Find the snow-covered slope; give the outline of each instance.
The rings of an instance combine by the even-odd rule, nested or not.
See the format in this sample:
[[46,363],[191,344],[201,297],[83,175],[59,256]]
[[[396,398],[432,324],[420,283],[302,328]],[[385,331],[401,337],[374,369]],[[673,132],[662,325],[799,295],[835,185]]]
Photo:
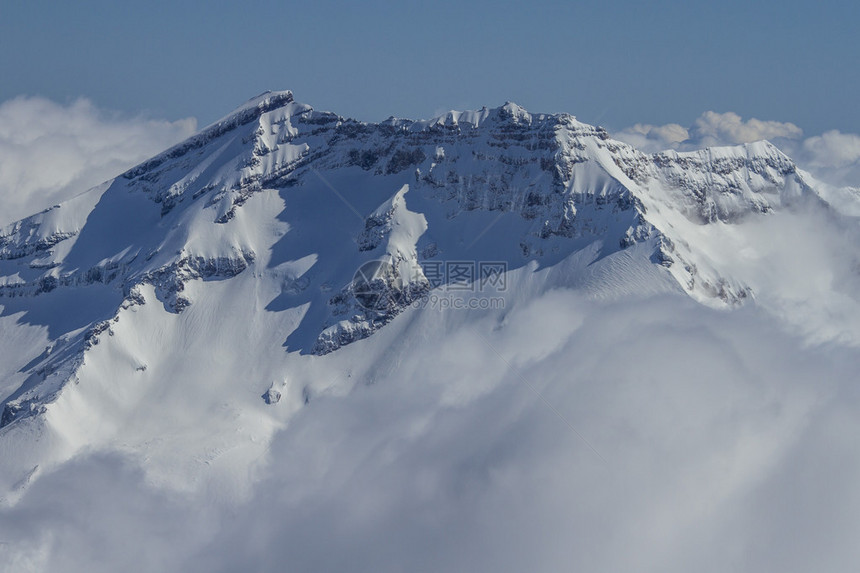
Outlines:
[[[527,326],[529,305],[551,304],[557,292],[571,292],[594,304],[687,294],[706,306],[730,310],[751,301],[813,341],[835,340],[849,348],[860,346],[860,268],[856,194],[820,185],[768,142],[682,153],[644,154],[569,115],[531,114],[515,104],[417,121],[392,118],[376,125],[358,122],[296,102],[290,92],[264,93],[186,141],[77,198],[0,230],[0,461],[0,499],[13,507],[34,483],[69,460],[96,452],[120,452],[140,461],[147,483],[172,491],[199,492],[201,488],[232,500],[247,497],[266,462],[271,441],[315,396],[351,393],[355,385],[390,379],[403,364],[426,363],[421,343],[456,337],[461,328],[503,329],[507,321],[535,330],[535,345],[504,346],[513,364],[536,363],[553,352],[553,330],[568,332],[569,323]],[[443,403],[482,393],[480,363],[466,361],[444,374]],[[848,247],[839,262],[821,261],[820,252],[834,253],[830,243],[814,250],[807,242],[818,220],[837,221]]]

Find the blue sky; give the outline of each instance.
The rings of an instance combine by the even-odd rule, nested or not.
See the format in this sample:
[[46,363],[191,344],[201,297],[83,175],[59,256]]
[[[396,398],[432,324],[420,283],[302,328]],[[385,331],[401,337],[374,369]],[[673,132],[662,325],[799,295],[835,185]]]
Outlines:
[[635,123],[690,123],[705,110],[732,111],[742,116],[796,123],[809,135],[831,129],[860,133],[856,97],[860,84],[860,35],[855,33],[860,11],[856,2],[741,1],[701,2],[654,1],[550,2],[380,2],[219,2],[159,1],[132,3],[85,0],[71,3],[3,0],[0,4],[0,102],[19,95],[41,95],[62,103],[84,96],[101,108],[171,119],[193,116],[205,125],[265,89],[292,89],[299,100],[349,116],[376,121],[388,116],[427,117],[444,109],[499,105],[509,98],[534,111],[571,112],[583,120],[619,129]]

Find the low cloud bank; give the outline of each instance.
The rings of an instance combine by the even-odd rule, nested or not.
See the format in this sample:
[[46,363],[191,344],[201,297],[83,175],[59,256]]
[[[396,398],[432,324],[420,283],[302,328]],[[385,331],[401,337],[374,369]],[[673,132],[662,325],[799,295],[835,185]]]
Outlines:
[[860,361],[856,350],[833,344],[813,346],[787,333],[755,307],[730,314],[705,308],[679,295],[600,303],[568,290],[555,290],[516,308],[502,320],[492,317],[435,331],[416,326],[414,352],[400,356],[398,366],[372,385],[359,385],[347,396],[318,396],[307,405],[271,442],[268,467],[248,498],[237,502],[206,495],[183,497],[148,486],[135,460],[112,452],[83,457],[38,480],[17,506],[0,514],[0,549],[19,571],[281,571],[493,571],[626,570],[676,572],[845,570],[858,561],[860,457],[856,449],[860,395],[855,383]]

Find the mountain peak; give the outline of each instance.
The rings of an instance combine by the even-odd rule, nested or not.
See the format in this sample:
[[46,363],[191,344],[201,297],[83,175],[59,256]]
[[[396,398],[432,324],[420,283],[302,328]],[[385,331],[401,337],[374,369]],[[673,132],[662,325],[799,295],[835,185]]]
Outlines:
[[[509,101],[502,106],[491,108],[484,106],[477,110],[451,110],[428,120],[418,121],[413,123],[419,130],[430,127],[439,126],[452,127],[456,126],[469,125],[476,129],[488,121],[529,125],[532,123],[533,117],[526,109],[513,102]],[[395,119],[391,117],[390,122]],[[541,118],[546,117],[540,114]]]
[[149,160],[142,163],[125,172],[121,176],[127,179],[131,179],[170,160],[186,154],[190,150],[197,149],[228,132],[257,120],[265,114],[282,108],[295,107],[287,111],[287,115],[291,115],[295,112],[301,113],[314,110],[311,106],[296,102],[291,91],[266,91],[240,105],[234,111],[209,125],[194,135]]
[[206,127],[203,131],[226,122],[231,123],[237,118],[250,118],[246,121],[240,123],[247,123],[252,116],[258,116],[262,114],[288,105],[295,102],[292,91],[287,90],[279,91],[272,91],[268,90],[248,100],[223,117]]
[[501,117],[509,119],[515,123],[531,123],[533,117],[526,109],[511,101],[507,101],[504,105],[497,109]]

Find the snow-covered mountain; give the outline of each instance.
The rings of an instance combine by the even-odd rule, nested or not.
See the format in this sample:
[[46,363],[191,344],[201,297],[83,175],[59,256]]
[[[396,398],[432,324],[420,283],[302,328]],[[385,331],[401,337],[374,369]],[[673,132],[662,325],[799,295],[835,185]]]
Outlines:
[[[860,201],[855,191],[822,186],[768,142],[682,153],[645,154],[568,115],[532,114],[513,103],[419,121],[391,118],[378,124],[360,123],[295,101],[290,91],[260,95],[189,139],[86,193],[0,230],[0,498],[12,509],[40,479],[93,452],[120,452],[138,461],[147,482],[165,490],[245,499],[267,466],[272,439],[320,396],[343,396],[368,383],[435,371],[446,380],[442,403],[481,393],[485,355],[447,368],[423,353],[464,329],[484,329],[491,352],[514,370],[529,362],[536,370],[555,345],[554,332],[566,326],[528,323],[529,306],[569,291],[589,304],[686,298],[717,312],[747,313],[759,308],[809,343],[832,341],[848,349],[860,346],[860,262],[857,219]],[[845,248],[836,266],[804,251],[814,220],[838,227]],[[493,334],[520,316],[519,328],[534,328],[531,342],[494,342]],[[566,325],[569,302],[558,300],[553,312]],[[786,257],[810,258],[811,264],[788,264]]]

